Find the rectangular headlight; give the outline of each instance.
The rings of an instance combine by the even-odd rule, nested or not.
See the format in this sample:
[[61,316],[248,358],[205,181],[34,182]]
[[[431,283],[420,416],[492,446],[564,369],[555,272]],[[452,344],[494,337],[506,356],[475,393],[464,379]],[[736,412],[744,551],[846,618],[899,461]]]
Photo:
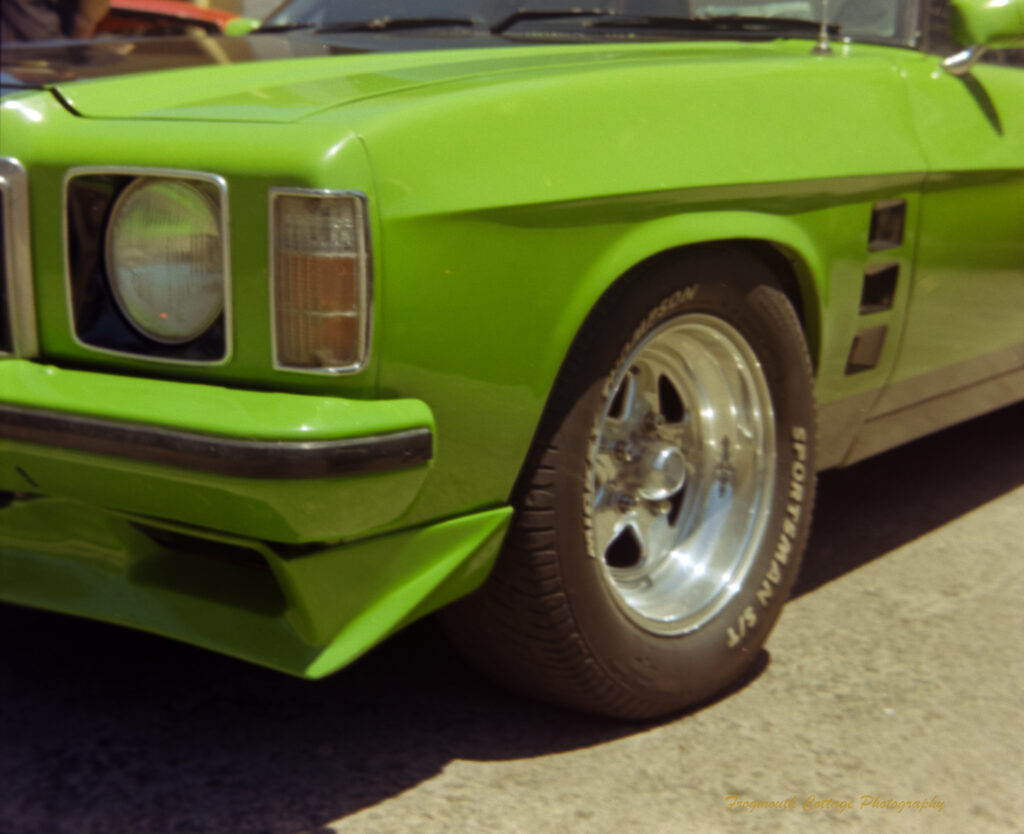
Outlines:
[[64,176],[64,232],[68,314],[76,342],[85,348],[162,363],[222,365],[230,361],[233,339],[231,276],[227,182],[217,174],[163,168],[89,166],[69,169]]
[[365,363],[369,349],[370,309],[370,257],[365,196],[350,192],[275,190],[271,194],[271,275],[273,302],[275,366],[279,368],[333,373],[358,371]]

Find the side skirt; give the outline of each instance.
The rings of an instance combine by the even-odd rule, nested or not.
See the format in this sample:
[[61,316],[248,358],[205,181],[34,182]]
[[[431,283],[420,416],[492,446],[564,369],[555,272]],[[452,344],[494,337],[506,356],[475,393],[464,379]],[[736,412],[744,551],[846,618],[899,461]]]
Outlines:
[[[1012,348],[889,385],[880,393],[876,391],[853,396],[819,408],[821,468],[849,465],[944,428],[1024,400],[1024,342]],[[849,445],[844,441],[862,420],[863,424]]]

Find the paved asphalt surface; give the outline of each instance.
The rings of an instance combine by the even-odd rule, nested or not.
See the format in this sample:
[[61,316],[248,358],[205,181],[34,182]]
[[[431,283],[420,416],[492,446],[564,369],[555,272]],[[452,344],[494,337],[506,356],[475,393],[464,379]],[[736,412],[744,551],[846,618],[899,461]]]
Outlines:
[[822,478],[816,524],[802,580],[752,679],[710,705],[661,723],[636,725],[580,716],[503,693],[468,670],[428,623],[409,630],[326,683],[305,683],[147,635],[11,607],[0,607],[0,832],[7,834],[249,834],[437,832],[782,832],[795,831],[1024,832],[1024,571],[1024,408],[1015,407]]

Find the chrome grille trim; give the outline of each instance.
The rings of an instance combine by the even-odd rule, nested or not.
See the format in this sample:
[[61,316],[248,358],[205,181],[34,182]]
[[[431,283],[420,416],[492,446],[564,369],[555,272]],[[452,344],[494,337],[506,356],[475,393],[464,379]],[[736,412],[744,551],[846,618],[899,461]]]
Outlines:
[[6,317],[10,332],[10,351],[5,351],[0,345],[0,354],[34,358],[38,353],[38,345],[31,265],[28,181],[24,167],[16,159],[0,157],[0,204],[2,208],[2,262],[0,266],[0,280],[4,285],[7,305],[0,313]]

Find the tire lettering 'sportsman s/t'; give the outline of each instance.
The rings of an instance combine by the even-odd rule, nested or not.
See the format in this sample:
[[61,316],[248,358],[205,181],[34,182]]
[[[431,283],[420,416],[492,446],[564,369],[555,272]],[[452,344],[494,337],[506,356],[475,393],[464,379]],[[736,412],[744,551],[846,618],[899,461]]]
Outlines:
[[0,127],[0,599],[143,628],[309,678],[332,673],[407,623],[439,609],[454,641],[494,677],[541,697],[611,716],[652,717],[703,701],[730,686],[754,663],[796,578],[813,513],[815,476],[1024,396],[1024,0],[916,0],[767,4],[630,0],[573,10],[499,2],[292,0],[246,36],[30,45],[3,49]]

